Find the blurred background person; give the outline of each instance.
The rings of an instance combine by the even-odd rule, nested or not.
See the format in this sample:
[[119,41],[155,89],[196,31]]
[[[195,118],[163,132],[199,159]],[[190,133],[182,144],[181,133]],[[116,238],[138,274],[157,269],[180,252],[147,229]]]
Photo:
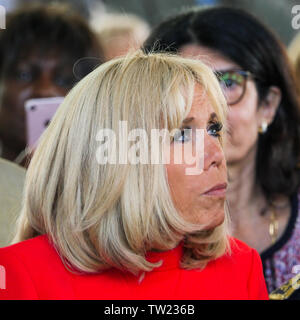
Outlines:
[[[0,33],[0,133],[1,150],[0,154],[3,158],[21,163],[24,159],[24,151],[26,147],[26,132],[24,104],[26,100],[34,98],[45,98],[63,96],[70,90],[77,80],[73,72],[74,63],[84,57],[101,57],[101,51],[94,34],[85,21],[68,6],[56,4],[50,5],[35,5],[23,7],[18,9],[7,16],[6,29]],[[76,69],[81,78],[91,70],[83,63]],[[99,58],[98,63],[102,62]]]
[[196,9],[171,17],[157,26],[145,43],[145,50],[176,52],[183,56],[204,59],[215,70],[229,105],[227,140],[225,151],[228,169],[229,184],[227,195],[233,227],[233,235],[257,250],[261,254],[268,290],[271,292],[293,276],[293,266],[300,264],[300,227],[299,188],[300,126],[299,103],[296,91],[295,81],[284,46],[271,31],[250,14],[238,9],[217,7],[209,9]]
[[[24,104],[30,98],[45,98],[63,96],[70,90],[77,80],[73,72],[74,63],[83,57],[98,57],[102,54],[97,40],[85,21],[68,7],[55,4],[50,6],[40,5],[29,6],[16,10],[7,16],[6,29],[1,31],[0,36],[0,141],[1,157],[7,160],[18,162],[25,166],[29,160],[26,156],[26,133],[27,133]],[[20,208],[23,183],[25,171],[9,162],[1,159],[0,186],[1,193],[0,202],[1,207],[0,228],[0,246],[7,245],[12,238],[16,218]],[[90,71],[88,64],[81,63],[76,66],[77,77],[82,77]],[[98,64],[102,61],[98,59]]]
[[130,49],[135,50],[139,48],[150,33],[150,27],[146,21],[135,15],[131,14],[109,13],[104,14],[93,14],[91,20],[91,26],[96,33],[100,42],[100,44],[103,50],[104,57],[106,61],[126,54]]

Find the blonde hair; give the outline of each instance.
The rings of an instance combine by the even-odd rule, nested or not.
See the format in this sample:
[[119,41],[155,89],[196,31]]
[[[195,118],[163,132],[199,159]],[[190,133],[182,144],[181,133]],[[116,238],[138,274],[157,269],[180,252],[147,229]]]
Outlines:
[[[207,94],[221,122],[225,123],[226,111],[226,103],[216,78],[210,68],[199,61],[165,54],[146,54],[139,50],[132,54],[103,64],[79,82],[68,94],[42,137],[31,161],[26,177],[24,203],[19,222],[15,242],[31,238],[40,234],[47,234],[57,249],[66,266],[84,272],[97,272],[110,267],[128,270],[136,274],[141,271],[149,271],[160,264],[147,262],[144,254],[151,249],[166,250],[171,249],[184,238],[184,255],[182,259],[182,268],[204,268],[207,262],[224,254],[228,248],[228,216],[226,211],[224,223],[212,230],[204,230],[204,226],[192,225],[184,220],[173,204],[170,193],[164,164],[98,164],[96,160],[97,142],[95,138],[101,128],[110,128],[118,133],[118,120],[128,121],[128,130],[135,128],[142,128],[148,132],[154,128],[179,128],[191,108],[195,83],[199,83]],[[126,143],[121,135],[120,145]]]

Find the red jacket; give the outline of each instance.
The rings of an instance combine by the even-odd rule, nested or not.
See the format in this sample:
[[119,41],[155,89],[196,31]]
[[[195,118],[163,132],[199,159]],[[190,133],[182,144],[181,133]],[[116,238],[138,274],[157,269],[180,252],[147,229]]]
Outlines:
[[182,253],[182,246],[180,245],[174,249],[166,252],[150,252],[147,257],[149,261],[163,260],[162,266],[146,274],[140,283],[138,277],[112,269],[99,274],[90,275],[84,274],[73,274],[66,269],[54,247],[49,242],[47,236],[43,235],[5,248],[0,248],[0,272],[2,272],[2,281],[0,275],[0,299],[125,299],[215,299],[269,299],[263,275],[261,261],[257,252],[240,241],[235,239],[231,239],[232,254],[224,256],[208,263],[204,270],[187,270],[179,268],[179,263]]

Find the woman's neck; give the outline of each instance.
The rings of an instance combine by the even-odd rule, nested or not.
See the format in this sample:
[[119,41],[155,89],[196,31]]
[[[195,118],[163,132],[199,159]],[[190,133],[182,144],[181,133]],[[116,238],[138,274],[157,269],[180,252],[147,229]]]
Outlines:
[[[227,193],[227,198],[232,225],[232,235],[237,238],[245,242],[249,245],[254,248],[260,253],[270,247],[272,243],[272,238],[270,234],[270,214],[276,212],[278,229],[276,239],[280,238],[287,226],[291,212],[291,208],[289,198],[283,195],[276,195],[272,200],[272,206],[271,208],[261,188],[256,182],[256,151],[254,148],[243,160],[236,163],[228,163],[228,169],[229,183]],[[262,210],[265,210],[263,215]]]
[[253,148],[245,158],[237,163],[228,163],[228,179],[229,183],[227,193],[227,199],[229,206],[233,229],[238,229],[247,222],[253,221],[253,220],[258,218],[260,212],[266,204],[266,200],[260,187],[256,183],[256,148]]

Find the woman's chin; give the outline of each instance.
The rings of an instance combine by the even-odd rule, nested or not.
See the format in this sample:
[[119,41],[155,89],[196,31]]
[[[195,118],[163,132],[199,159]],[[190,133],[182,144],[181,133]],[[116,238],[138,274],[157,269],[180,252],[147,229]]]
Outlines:
[[222,211],[216,214],[216,215],[209,225],[206,229],[213,229],[219,226],[224,222],[225,218],[225,213],[226,212]]
[[212,218],[207,221],[203,221],[203,219],[202,218],[200,222],[199,219],[196,218],[191,220],[194,220],[190,223],[202,225],[200,226],[206,225],[204,229],[201,230],[206,230],[213,229],[220,225],[224,222],[225,218],[225,214],[224,210],[216,212]]

